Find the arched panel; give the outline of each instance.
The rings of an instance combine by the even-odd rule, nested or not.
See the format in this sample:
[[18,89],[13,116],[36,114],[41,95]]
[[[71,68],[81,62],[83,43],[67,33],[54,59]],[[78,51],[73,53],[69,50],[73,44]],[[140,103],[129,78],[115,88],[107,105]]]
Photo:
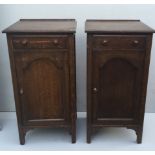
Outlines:
[[136,83],[137,69],[132,63],[125,59],[117,58],[112,58],[98,68],[99,78],[98,85],[99,89],[98,98],[98,108],[97,106],[98,112],[98,118],[113,118],[111,117],[118,118],[132,118],[134,114],[133,112],[134,108],[136,91]]
[[58,119],[63,118],[64,113],[63,102],[63,77],[62,70],[57,66],[55,62],[54,62],[49,59],[38,59],[34,61],[31,61],[23,71],[23,87],[25,101],[24,105],[26,110],[26,118],[27,120],[46,119],[50,119],[50,118],[54,119]]
[[117,63],[123,63],[123,62],[127,64],[133,68],[135,68],[136,70],[137,67],[135,63],[135,62],[127,60],[129,59],[127,58],[122,58],[118,55],[119,56],[115,56],[108,58],[110,59],[106,59],[104,60],[104,64],[102,64],[101,63],[100,68],[102,68],[108,65],[109,63],[117,61]]
[[28,62],[30,63],[25,63],[24,68],[25,70],[31,66],[31,64],[35,62],[36,64],[36,61],[42,61],[43,62],[44,61],[46,63],[52,63],[52,64],[56,66],[54,67],[61,68],[62,68],[62,63],[61,63],[59,58],[55,57],[51,58],[45,58],[47,57],[43,58],[35,58],[30,61]]

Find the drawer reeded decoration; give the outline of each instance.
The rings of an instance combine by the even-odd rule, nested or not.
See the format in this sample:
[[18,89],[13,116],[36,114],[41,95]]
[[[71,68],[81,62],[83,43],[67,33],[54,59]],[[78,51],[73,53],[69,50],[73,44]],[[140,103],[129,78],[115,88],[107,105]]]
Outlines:
[[93,129],[103,127],[124,127],[135,130],[137,137],[137,143],[141,143],[142,141],[143,123],[145,107],[146,94],[149,68],[151,47],[152,41],[152,37],[154,30],[138,20],[87,20],[85,26],[85,30],[87,34],[87,142],[90,143],[91,141],[91,136]]
[[10,60],[12,75],[16,108],[20,141],[21,145],[25,143],[25,136],[27,131],[34,128],[41,128],[60,127],[67,128],[72,137],[72,143],[76,143],[76,103],[75,60],[75,43],[76,21],[73,19],[21,19],[21,20],[12,25],[3,31],[7,36]]

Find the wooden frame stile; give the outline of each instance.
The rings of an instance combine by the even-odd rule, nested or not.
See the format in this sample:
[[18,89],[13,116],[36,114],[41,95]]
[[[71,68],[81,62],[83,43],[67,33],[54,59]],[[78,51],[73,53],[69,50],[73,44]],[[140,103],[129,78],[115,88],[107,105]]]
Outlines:
[[91,95],[91,88],[92,90],[91,86],[92,70],[91,72],[92,67],[92,63],[91,62],[92,58],[91,45],[92,47],[91,38],[92,38],[90,33],[89,35],[88,33],[87,38],[87,87],[86,87],[88,92],[87,93],[87,143],[91,143],[91,136],[92,128],[91,123],[92,119],[91,114],[92,114],[91,109],[91,98],[90,93]]
[[[71,83],[70,88],[70,100],[71,106],[70,108],[72,109],[71,118],[71,123],[72,125],[70,133],[72,134],[72,143],[75,143],[76,139],[76,123],[77,115],[76,110],[77,112],[76,105],[76,67],[75,63],[76,65],[75,54],[76,49],[75,47],[76,43],[75,45],[75,35],[71,35],[69,36],[70,48],[69,56],[70,58],[70,80],[68,81],[72,81],[69,83]],[[74,66],[74,70],[73,68],[72,66]]]
[[26,133],[26,129],[22,127],[22,114],[20,110],[21,109],[21,105],[19,104],[20,100],[19,102],[18,88],[17,79],[16,70],[14,57],[13,53],[12,44],[11,40],[12,34],[7,34],[7,38],[8,48],[10,61],[10,65],[12,77],[13,86],[14,94],[14,98],[16,105],[15,103],[16,109],[17,120],[19,135],[20,143],[22,146],[25,142],[25,138],[24,138]]

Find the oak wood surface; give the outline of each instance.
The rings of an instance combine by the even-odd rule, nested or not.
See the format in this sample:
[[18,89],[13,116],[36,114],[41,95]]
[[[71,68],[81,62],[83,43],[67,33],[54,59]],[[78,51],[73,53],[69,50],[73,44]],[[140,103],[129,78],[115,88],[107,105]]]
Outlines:
[[113,33],[151,33],[155,32],[154,30],[139,20],[87,20],[85,24],[85,31],[90,33],[94,32],[98,33],[96,32],[108,33],[112,32]]
[[17,22],[13,24],[9,27],[4,30],[3,29],[3,33],[53,33],[64,33],[64,32],[68,33],[72,33],[76,31],[76,21],[73,19],[22,19]]
[[87,33],[87,142],[90,143],[91,141],[91,136],[94,130],[94,129],[102,127],[124,127],[135,130],[137,137],[137,143],[141,143],[142,141],[143,126],[145,107],[146,94],[148,77],[150,58],[151,47],[152,41],[152,36],[153,30],[147,26],[142,24],[139,20],[128,21],[128,20],[121,21],[117,20],[88,20],[86,22],[85,29]]
[[[21,33],[7,31],[7,37],[10,60],[10,64],[12,75],[16,109],[18,125],[19,132],[20,144],[25,144],[25,139],[26,133],[30,130],[34,128],[45,128],[58,127],[67,128],[71,135],[71,139],[72,143],[76,142],[76,85],[75,58],[75,37],[74,32],[72,32],[64,26],[64,30],[66,33],[60,33],[61,31],[55,34],[49,33],[42,33],[38,32],[37,25],[40,20],[24,20],[24,22],[21,19],[21,30],[18,26],[18,24],[13,25],[13,28],[18,30],[18,27]],[[75,20],[41,20],[41,25],[43,26],[49,23],[48,26],[52,25],[50,30],[57,25],[63,29],[62,23],[66,22],[66,25],[74,25],[74,31],[76,28],[76,24]],[[29,28],[36,29],[35,33],[25,31],[25,27],[29,25],[23,23],[28,22],[30,27]],[[42,29],[46,30],[46,26]],[[50,31],[48,29],[46,32]],[[53,30],[56,32],[56,29]]]

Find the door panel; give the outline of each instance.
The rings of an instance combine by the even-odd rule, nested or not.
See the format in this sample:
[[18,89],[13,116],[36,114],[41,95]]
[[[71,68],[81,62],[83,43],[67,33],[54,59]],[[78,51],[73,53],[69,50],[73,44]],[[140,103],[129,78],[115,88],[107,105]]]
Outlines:
[[51,121],[49,120],[61,121],[65,121],[69,118],[66,117],[68,113],[69,105],[67,105],[68,101],[68,92],[69,92],[67,84],[68,75],[67,54],[61,51],[61,52],[44,53],[38,52],[40,53],[17,53],[15,57],[16,59],[17,70],[17,74],[19,81],[19,92],[21,97],[21,101],[23,113],[23,118],[25,123],[37,121],[38,122],[43,120]]
[[140,95],[141,81],[139,80],[142,75],[142,69],[141,67],[143,62],[144,56],[143,54],[138,54],[142,52],[137,51],[133,54],[129,54],[132,52],[126,50],[125,54],[119,54],[119,51],[111,51],[110,54],[104,54],[103,51],[94,51],[93,54],[93,81],[92,85],[93,89],[92,88],[93,98],[93,115],[94,121],[101,121],[109,119],[114,120],[112,119],[118,120],[127,119],[131,121],[131,120],[136,118],[137,113],[134,112],[136,111],[140,111],[137,109],[140,101]]

